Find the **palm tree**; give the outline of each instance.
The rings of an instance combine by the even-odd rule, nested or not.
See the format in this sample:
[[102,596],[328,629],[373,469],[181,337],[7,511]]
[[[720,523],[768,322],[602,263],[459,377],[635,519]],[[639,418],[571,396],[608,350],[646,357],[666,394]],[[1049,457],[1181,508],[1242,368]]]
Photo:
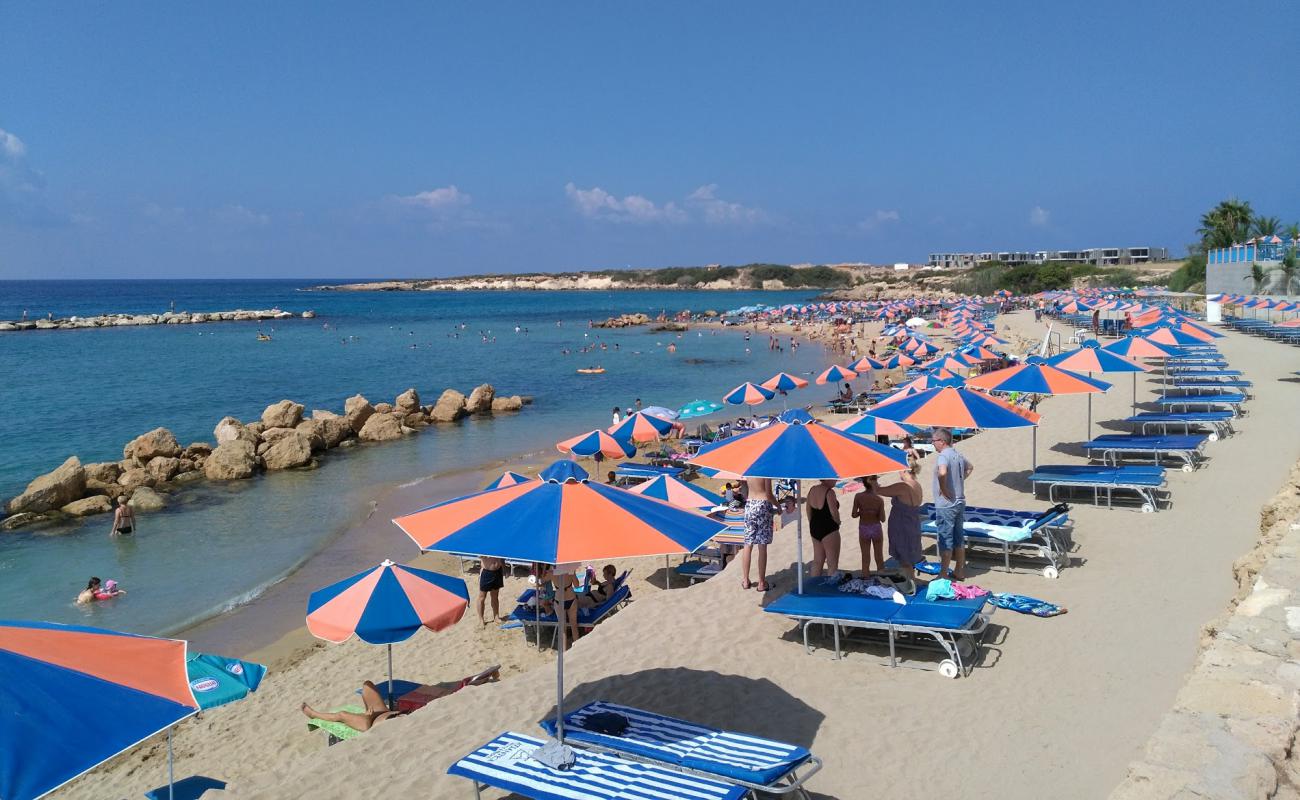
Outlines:
[[1260,294],[1268,276],[1266,271],[1257,263],[1252,263],[1250,269],[1250,273],[1243,278],[1243,280],[1251,280],[1253,284],[1252,294]]
[[1275,216],[1255,216],[1252,221],[1252,225],[1253,231],[1256,236],[1270,237],[1278,234],[1282,226],[1281,220]]
[[1293,223],[1285,226],[1283,233],[1284,238],[1294,243],[1295,242],[1300,241],[1300,223]]
[[1285,295],[1291,295],[1291,290],[1300,276],[1300,267],[1297,262],[1297,246],[1292,243],[1286,250],[1281,262],[1280,272],[1281,276],[1281,293]]
[[1249,237],[1253,216],[1253,212],[1249,202],[1232,198],[1221,202],[1212,210],[1203,214],[1198,232],[1202,238],[1202,246],[1206,249],[1228,247]]

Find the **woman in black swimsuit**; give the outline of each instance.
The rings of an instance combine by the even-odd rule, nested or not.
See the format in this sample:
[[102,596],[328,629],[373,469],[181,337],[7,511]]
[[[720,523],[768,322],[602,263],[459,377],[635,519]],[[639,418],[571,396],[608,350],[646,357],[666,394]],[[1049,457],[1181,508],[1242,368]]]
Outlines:
[[118,496],[117,501],[118,505],[114,512],[110,537],[133,534],[136,522],[133,509],[128,505],[126,496]]
[[822,480],[809,491],[806,502],[810,534],[813,540],[813,561],[810,574],[815,577],[825,574],[835,574],[838,570],[838,563],[840,548],[840,517],[838,500],[834,492],[835,480]]

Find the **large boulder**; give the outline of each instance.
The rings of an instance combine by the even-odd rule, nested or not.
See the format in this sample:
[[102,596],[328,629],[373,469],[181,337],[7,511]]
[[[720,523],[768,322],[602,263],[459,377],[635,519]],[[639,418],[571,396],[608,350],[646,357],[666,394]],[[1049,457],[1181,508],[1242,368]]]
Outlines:
[[394,404],[396,408],[408,414],[420,411],[420,398],[418,393],[415,388],[407,388],[409,389],[397,396]]
[[124,447],[124,459],[134,458],[144,462],[156,457],[177,457],[181,455],[182,449],[174,435],[169,430],[160,427],[141,435],[130,442]]
[[77,456],[72,456],[51,472],[40,476],[31,482],[21,494],[10,500],[6,507],[8,514],[16,514],[24,512],[39,513],[56,509],[82,497],[85,491],[86,479],[85,471]]
[[157,457],[150,460],[144,468],[157,482],[168,481],[181,471],[182,465],[181,459],[173,457]]
[[466,415],[466,397],[461,393],[453,389],[446,389],[431,410],[430,415],[432,421],[442,423],[455,421]]
[[402,426],[396,417],[390,413],[376,413],[369,417],[357,436],[363,441],[370,441],[375,442],[396,440],[402,437]]
[[76,517],[82,517],[112,512],[113,504],[106,496],[94,495],[68,504],[62,507],[63,513]]
[[324,421],[308,419],[299,423],[295,430],[308,438],[311,448],[313,452],[318,452],[326,449],[326,444],[321,431]]
[[496,389],[490,384],[483,384],[473,389],[466,403],[466,411],[470,414],[481,414],[491,412]]
[[278,439],[262,455],[266,470],[278,470],[299,467],[311,462],[312,450],[309,437],[295,430],[291,430],[288,434]]
[[522,409],[523,403],[521,396],[516,395],[508,397],[495,397],[492,402],[491,409],[493,413],[506,412],[515,412]]
[[166,502],[162,495],[150,487],[140,487],[133,492],[128,504],[133,510],[144,512],[152,512],[159,511],[166,507]]
[[117,483],[124,489],[127,494],[131,493],[136,488],[143,486],[151,487],[157,482],[157,478],[145,468],[134,468],[124,471],[119,478]]
[[221,419],[214,429],[214,438],[218,446],[236,440],[245,440],[252,444],[256,443],[256,434],[249,431],[241,421],[230,416]]
[[359,433],[371,416],[375,413],[375,409],[364,396],[357,394],[345,400],[345,415],[354,433]]
[[391,413],[394,411],[394,407],[391,403],[381,402],[373,405],[376,413]]
[[266,428],[294,428],[302,419],[304,405],[285,399],[266,408],[263,413],[261,419]]
[[87,481],[97,481],[103,483],[112,483],[116,481],[123,471],[121,465],[116,462],[101,462],[83,465]]
[[311,413],[311,419],[316,420],[321,420],[333,418],[339,418],[342,416],[332,411],[319,409],[313,409]]
[[348,419],[344,417],[334,416],[335,417],[319,418],[314,419],[310,422],[315,423],[315,431],[323,440],[326,448],[333,448],[339,446],[345,440],[353,436],[354,432]]
[[257,465],[255,448],[253,444],[245,439],[233,439],[220,444],[204,462],[204,474],[211,480],[232,480],[250,478],[254,473]]
[[261,441],[270,444],[274,444],[283,438],[289,437],[296,433],[296,426],[292,428],[286,427],[274,427],[268,428],[261,433]]
[[183,457],[194,460],[205,458],[212,453],[213,447],[211,444],[204,442],[193,442],[185,447],[183,453]]

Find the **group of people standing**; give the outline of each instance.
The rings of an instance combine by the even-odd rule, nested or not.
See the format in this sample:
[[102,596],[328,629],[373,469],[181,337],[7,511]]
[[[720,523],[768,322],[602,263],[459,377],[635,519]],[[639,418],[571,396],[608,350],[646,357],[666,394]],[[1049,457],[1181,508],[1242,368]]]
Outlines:
[[[916,451],[907,450],[907,467],[896,482],[881,485],[875,475],[862,478],[863,488],[853,499],[849,514],[857,523],[863,577],[885,566],[885,534],[888,530],[888,554],[909,578],[915,576],[915,564],[923,560],[920,511],[926,496],[919,480],[920,464]],[[952,446],[952,431],[938,427],[933,434],[936,461],[932,484],[940,562],[940,577],[965,580],[964,514],[965,508],[964,480],[974,471],[970,462]],[[767,546],[772,543],[775,502],[770,479],[749,478],[746,483],[744,547],[741,552],[742,588],[766,591]],[[809,490],[806,499],[806,510],[813,551],[810,575],[840,577],[842,511],[833,480],[821,480]],[[759,581],[751,582],[751,558],[756,550]],[[888,510],[883,499],[887,497],[892,500]]]

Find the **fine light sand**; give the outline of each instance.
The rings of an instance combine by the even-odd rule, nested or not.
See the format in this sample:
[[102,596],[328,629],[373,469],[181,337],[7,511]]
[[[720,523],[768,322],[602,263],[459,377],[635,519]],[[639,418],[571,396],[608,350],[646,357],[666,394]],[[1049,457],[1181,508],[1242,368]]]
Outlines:
[[[987,657],[969,677],[949,681],[932,672],[881,667],[859,649],[837,663],[823,650],[805,656],[795,626],[760,607],[793,586],[794,528],[779,532],[770,557],[776,586],[768,596],[740,589],[737,566],[696,587],[662,591],[663,559],[635,561],[634,602],[569,651],[565,702],[570,708],[599,697],[808,746],[827,763],[808,785],[817,797],[857,798],[939,792],[967,796],[1099,798],[1110,792],[1170,704],[1195,655],[1201,625],[1219,613],[1232,593],[1231,564],[1258,536],[1258,511],[1300,453],[1300,427],[1294,423],[1300,385],[1281,380],[1300,365],[1300,352],[1281,345],[1233,334],[1219,343],[1223,354],[1257,384],[1237,436],[1208,445],[1209,462],[1198,473],[1169,472],[1173,507],[1153,514],[1076,505],[1073,564],[1053,582],[1032,571],[1008,575],[985,560],[974,563],[971,580],[988,588],[1035,595],[1070,608],[1067,615],[1047,620],[998,611]],[[398,676],[431,682],[456,679],[493,662],[504,664],[501,683],[466,689],[412,715],[382,724],[358,739],[326,749],[322,733],[309,734],[297,706],[304,700],[323,708],[350,702],[359,680],[383,673],[383,649],[355,642],[320,648],[269,677],[254,697],[182,724],[176,733],[177,776],[201,774],[228,780],[230,797],[469,797],[468,783],[445,775],[448,764],[503,730],[537,734],[536,722],[555,709],[554,655],[523,646],[521,632],[479,627],[471,611],[458,627],[438,634],[422,632],[394,649]],[[1029,431],[988,431],[958,445],[977,468],[966,487],[970,504],[1036,509],[1047,504],[1030,496],[1023,481],[1031,462]],[[159,738],[65,789],[67,797],[137,796],[165,779],[165,740]],[[1040,463],[1082,463],[1069,443],[1085,439],[1084,397],[1045,399],[1038,444]],[[1111,421],[1129,414],[1131,380],[1125,374],[1108,395],[1093,398],[1094,433],[1122,429]],[[1020,312],[998,322],[1029,338],[1042,335],[1031,314]],[[843,565],[857,567],[857,537],[846,537]],[[1139,401],[1152,397],[1147,379],[1139,378]],[[513,578],[503,595],[512,596],[524,583]],[[921,476],[929,497],[930,465]]]

